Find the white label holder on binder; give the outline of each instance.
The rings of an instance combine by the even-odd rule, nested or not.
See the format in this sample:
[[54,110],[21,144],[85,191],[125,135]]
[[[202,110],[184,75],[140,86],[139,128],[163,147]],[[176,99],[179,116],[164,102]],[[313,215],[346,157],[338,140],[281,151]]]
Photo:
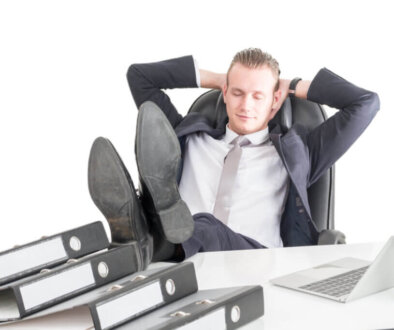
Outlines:
[[25,310],[28,310],[39,306],[44,303],[74,292],[84,289],[95,284],[95,280],[91,264],[92,263],[88,262],[72,268],[63,272],[29,283],[20,287],[20,291]]
[[136,290],[125,294],[117,298],[107,302],[105,302],[97,306],[97,312],[101,327],[104,329],[117,324],[131,317],[156,306],[163,303],[163,299],[159,280]]
[[177,328],[179,330],[196,330],[205,329],[210,330],[208,329],[221,330],[225,330],[226,328],[225,315],[225,308],[219,308],[219,309],[203,316],[200,318],[184,325]]
[[2,278],[4,278],[18,273],[30,268],[38,268],[42,265],[55,261],[66,260],[68,257],[63,244],[62,238],[58,236],[43,242],[40,242],[34,245],[4,254],[5,255],[0,256],[0,274]]

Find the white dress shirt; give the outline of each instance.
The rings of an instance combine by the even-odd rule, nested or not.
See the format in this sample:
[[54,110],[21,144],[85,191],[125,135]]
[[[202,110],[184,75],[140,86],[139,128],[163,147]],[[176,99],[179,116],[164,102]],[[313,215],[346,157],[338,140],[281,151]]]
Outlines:
[[[234,231],[255,239],[263,245],[269,247],[279,247],[283,245],[280,235],[280,222],[288,189],[289,178],[286,170],[275,148],[269,138],[268,128],[245,136],[251,143],[243,148],[242,154],[232,194],[233,205],[231,207],[227,225]],[[226,132],[222,139],[215,139],[202,132],[189,135],[186,140],[183,171],[179,188],[181,197],[187,204],[192,214],[203,212],[212,213],[215,202],[225,157],[232,147],[230,143],[237,135],[226,126]]]

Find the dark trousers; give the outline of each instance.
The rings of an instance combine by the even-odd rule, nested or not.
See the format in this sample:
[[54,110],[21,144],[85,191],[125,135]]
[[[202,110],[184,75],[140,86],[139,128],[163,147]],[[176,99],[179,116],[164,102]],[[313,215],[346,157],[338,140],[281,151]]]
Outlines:
[[218,251],[253,249],[260,249],[265,247],[253,239],[233,231],[227,226],[220,221],[211,214],[207,213],[198,213],[193,216],[195,223],[194,231],[192,237],[182,243],[183,250],[186,259],[199,252]]

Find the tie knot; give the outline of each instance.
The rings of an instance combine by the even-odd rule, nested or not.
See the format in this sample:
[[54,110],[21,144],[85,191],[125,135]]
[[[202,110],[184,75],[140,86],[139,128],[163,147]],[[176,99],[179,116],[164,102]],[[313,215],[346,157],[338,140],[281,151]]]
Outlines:
[[236,145],[240,146],[242,147],[247,145],[251,143],[250,142],[247,137],[243,136],[239,136],[234,139],[232,139],[234,140],[230,143],[235,146]]

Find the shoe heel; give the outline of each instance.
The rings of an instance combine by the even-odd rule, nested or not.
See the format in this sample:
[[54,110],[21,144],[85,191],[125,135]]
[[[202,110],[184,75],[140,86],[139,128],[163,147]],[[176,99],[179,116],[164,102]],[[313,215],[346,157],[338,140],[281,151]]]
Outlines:
[[163,230],[166,239],[172,243],[181,243],[185,241],[190,238],[193,233],[194,227],[194,221],[190,212],[185,202],[179,199],[175,204],[168,208],[159,212],[159,216]]

